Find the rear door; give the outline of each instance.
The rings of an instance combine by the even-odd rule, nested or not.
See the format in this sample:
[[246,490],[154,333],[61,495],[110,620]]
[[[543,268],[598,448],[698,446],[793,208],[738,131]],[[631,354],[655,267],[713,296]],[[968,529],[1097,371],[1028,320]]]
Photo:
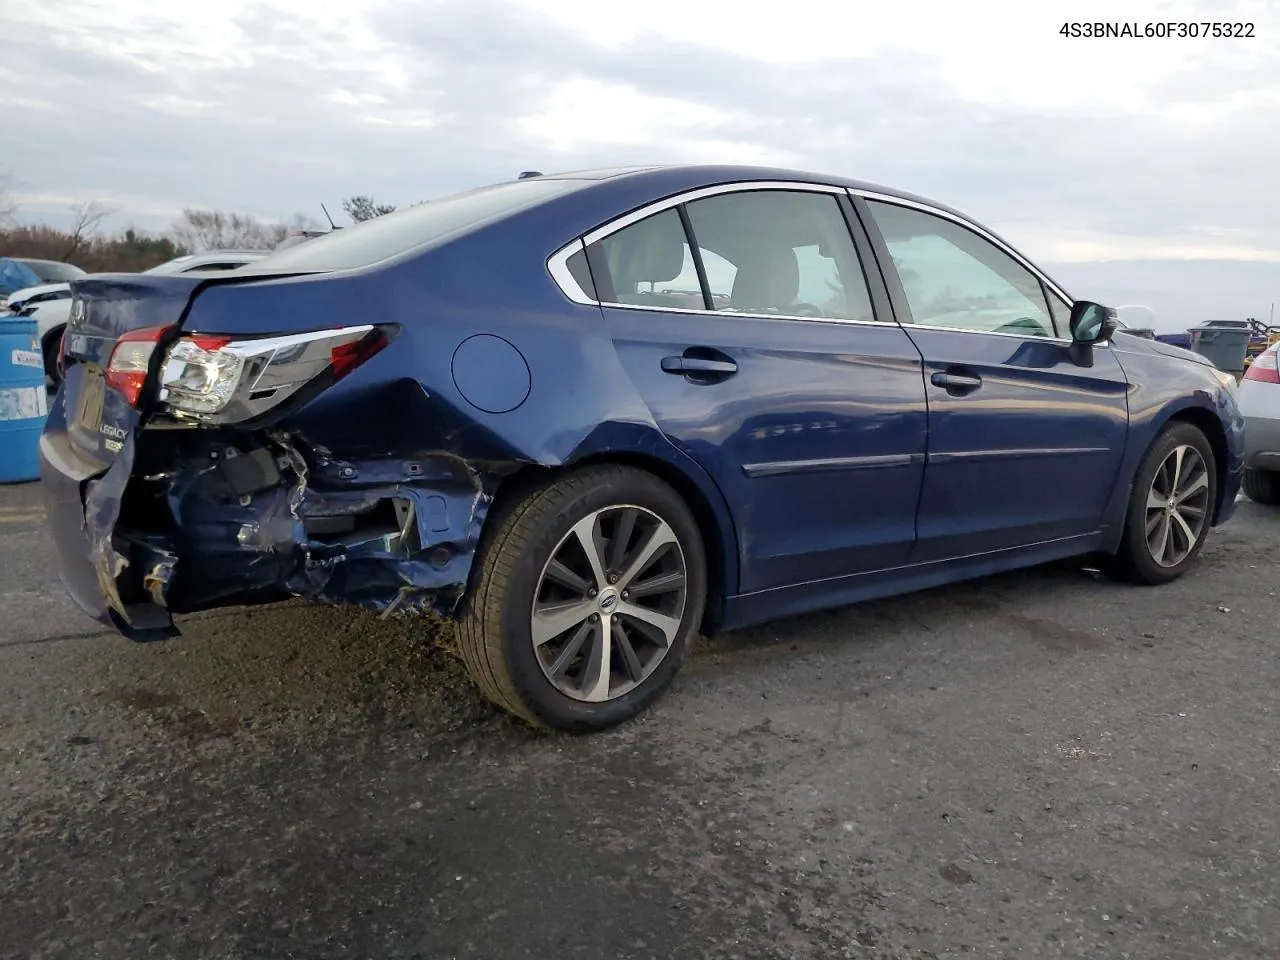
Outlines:
[[752,184],[674,204],[604,236],[588,236],[588,257],[617,354],[664,433],[705,468],[722,490],[733,513],[740,545],[740,591],[744,593],[891,567],[905,561],[912,547],[926,440],[926,414],[920,355],[902,329],[890,319],[881,278],[863,271],[871,255],[864,236],[851,234],[849,199],[836,191]]
[[1088,535],[1098,530],[1124,454],[1128,423],[1126,378],[1115,356],[1105,347],[1094,348],[1093,367],[1080,367],[1069,358],[1068,304],[1007,249],[952,215],[887,198],[868,198],[863,206],[902,320],[923,357],[929,413],[929,445],[912,562],[927,562]]

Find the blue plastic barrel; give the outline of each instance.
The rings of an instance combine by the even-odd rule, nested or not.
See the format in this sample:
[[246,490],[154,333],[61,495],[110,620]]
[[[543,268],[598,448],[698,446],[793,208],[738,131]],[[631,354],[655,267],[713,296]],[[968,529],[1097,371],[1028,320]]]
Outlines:
[[38,454],[39,439],[47,413],[48,405],[43,358],[36,321],[30,318],[16,317],[0,317],[0,484],[39,479]]

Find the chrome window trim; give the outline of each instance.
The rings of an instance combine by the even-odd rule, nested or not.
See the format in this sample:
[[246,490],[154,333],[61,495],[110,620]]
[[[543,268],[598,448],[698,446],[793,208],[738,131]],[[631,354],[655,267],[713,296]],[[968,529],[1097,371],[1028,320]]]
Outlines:
[[659,306],[644,304],[630,304],[601,301],[593,303],[602,307],[649,312],[681,314],[688,314],[711,317],[736,318],[746,318],[772,320],[801,321],[878,327],[882,328],[891,327],[906,329],[891,321],[848,319],[844,318],[752,313],[726,310],[713,310]]
[[721,184],[700,188],[650,203],[588,232],[581,239],[588,246],[640,220],[682,204],[722,194],[752,191],[777,190],[799,192],[821,193],[839,197],[846,192],[845,188],[830,185],[788,181],[748,181]]
[[586,246],[583,240],[579,238],[552,254],[547,263],[547,268],[552,278],[564,294],[573,302],[585,305],[596,305],[600,302],[593,297],[578,284],[568,267],[568,260],[577,253],[581,252],[585,253]]
[[[576,283],[566,265],[569,258],[596,242],[648,217],[682,204],[717,195],[755,190],[777,190],[853,196],[896,204],[938,216],[971,230],[1009,255],[1066,302],[1068,308],[1074,300],[1024,256],[973,221],[925,203],[861,189],[797,181],[744,181],[699,188],[649,203],[596,228],[556,250],[547,260],[548,271],[564,295],[575,303],[638,311],[706,316],[743,317],[756,319],[818,322],[877,327],[896,326],[903,330],[921,329],[1067,344],[1072,342],[1070,338],[1047,337],[921,324],[900,324],[892,320],[867,320],[775,314],[764,314],[622,303],[593,298]],[[1109,342],[1098,342],[1095,346],[1110,346]]]
[[[846,193],[844,188],[829,185],[787,181],[747,181],[714,185],[680,193],[645,205],[595,228],[552,253],[547,261],[548,271],[566,296],[574,302],[603,305],[606,301],[591,298],[573,279],[567,268],[567,261],[576,252],[643,219],[685,203],[720,194],[753,190],[785,190],[820,193],[836,196]],[[713,311],[685,311],[680,312],[717,312]],[[622,306],[627,304],[610,304]]]
[[892,320],[867,320],[774,314],[759,314],[728,311],[629,304],[593,298],[574,280],[567,266],[567,261],[577,252],[639,221],[680,205],[709,197],[730,193],[771,190],[816,193],[837,197],[848,194],[846,188],[834,185],[793,181],[744,181],[699,188],[649,203],[596,228],[555,251],[547,260],[548,271],[564,295],[575,303],[668,313],[723,316],[738,316],[765,319],[798,320],[877,326],[892,325]]
[[927,213],[949,221],[970,230],[997,247],[1021,264],[1047,287],[1065,300],[1069,307],[1074,301],[1070,295],[1050,279],[1033,263],[1015,249],[972,220],[926,203],[854,188],[850,188],[848,192],[863,199],[901,206]]

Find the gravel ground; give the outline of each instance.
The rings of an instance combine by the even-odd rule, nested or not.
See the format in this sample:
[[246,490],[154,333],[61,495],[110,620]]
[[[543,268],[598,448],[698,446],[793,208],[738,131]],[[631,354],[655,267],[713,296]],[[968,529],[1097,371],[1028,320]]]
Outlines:
[[438,625],[297,605],[188,617],[182,639],[140,646],[98,630],[61,595],[34,485],[0,489],[0,957],[377,958],[839,958],[1275,958],[1280,950],[1280,762],[1277,758],[1279,512],[1243,503],[1235,520],[1212,536],[1200,568],[1177,585],[1146,590],[1116,586],[1070,563],[807,617],[705,641],[669,694],[642,721],[591,739],[534,735],[480,701],[455,663],[430,643]]

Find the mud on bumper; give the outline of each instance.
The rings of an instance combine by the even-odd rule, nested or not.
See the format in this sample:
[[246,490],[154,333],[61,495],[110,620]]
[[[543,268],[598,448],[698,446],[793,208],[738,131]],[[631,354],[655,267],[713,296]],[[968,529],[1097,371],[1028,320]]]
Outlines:
[[253,437],[205,430],[145,430],[126,437],[114,462],[107,469],[79,458],[64,433],[47,430],[41,441],[42,486],[66,590],[87,613],[139,641],[176,635],[172,615],[234,604],[269,602],[295,596],[323,602],[352,604],[386,613],[399,609],[452,613],[466,588],[473,557],[498,478],[452,456],[351,462],[325,457],[286,434]]

